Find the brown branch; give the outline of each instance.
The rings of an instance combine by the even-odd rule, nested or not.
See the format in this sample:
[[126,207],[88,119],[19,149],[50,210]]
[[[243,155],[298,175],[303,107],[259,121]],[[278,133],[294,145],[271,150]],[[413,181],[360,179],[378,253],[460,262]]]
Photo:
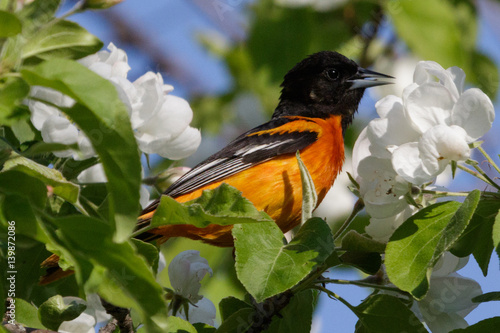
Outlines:
[[118,322],[116,318],[112,318],[105,326],[100,328],[98,332],[99,333],[110,333],[114,332],[117,326],[118,326]]
[[[120,328],[120,333],[133,333],[134,331],[133,322],[128,309],[119,307],[112,304],[101,298],[101,303],[105,309],[107,314],[111,315],[116,321],[116,325]],[[104,327],[111,327],[110,323]],[[112,332],[111,330],[106,332]]]

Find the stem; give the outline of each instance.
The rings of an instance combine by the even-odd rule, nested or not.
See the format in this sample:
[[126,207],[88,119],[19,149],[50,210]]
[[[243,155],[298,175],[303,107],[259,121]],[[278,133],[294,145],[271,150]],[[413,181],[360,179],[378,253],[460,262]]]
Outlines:
[[457,168],[458,168],[474,176],[488,184],[489,184],[489,181],[480,174],[460,164],[457,164]]
[[426,194],[431,194],[439,197],[454,196],[460,197],[462,196],[464,197],[468,195],[468,192],[453,192],[441,191],[425,190],[425,189],[421,191],[421,193]]
[[500,190],[500,185],[496,184],[477,164],[473,164],[473,166],[477,171],[480,174],[487,180],[487,184],[488,183],[499,190]]
[[481,146],[478,146],[477,148],[485,157],[490,164],[491,165],[495,168],[498,173],[500,173],[500,169],[497,164],[496,165],[492,159]]
[[315,286],[314,289],[316,289],[325,293],[330,297],[332,298],[332,297],[340,301],[341,302],[352,311],[354,312],[355,307],[353,306],[339,295],[321,286]]
[[76,3],[73,8],[72,8],[67,12],[53,21],[57,22],[63,20],[70,16],[78,13],[83,11],[84,2],[86,1],[82,0]]
[[350,216],[348,217],[342,225],[336,232],[334,235],[334,240],[338,238],[349,226],[356,216],[364,207],[364,203],[362,199],[358,199],[354,206]]
[[329,279],[325,279],[320,281],[323,283],[331,283],[349,285],[354,285],[362,287],[367,287],[375,289],[385,290],[392,291],[405,294],[408,294],[404,291],[403,291],[396,287],[392,287],[381,285],[369,283],[361,281],[351,280]]

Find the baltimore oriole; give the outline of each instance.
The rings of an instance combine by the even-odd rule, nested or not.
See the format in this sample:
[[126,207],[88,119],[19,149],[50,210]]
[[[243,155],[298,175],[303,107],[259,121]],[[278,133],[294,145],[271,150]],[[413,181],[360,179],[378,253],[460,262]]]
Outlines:
[[[280,100],[270,121],[241,135],[221,150],[196,166],[171,185],[164,193],[182,203],[199,197],[203,190],[216,188],[223,182],[235,187],[260,210],[263,210],[273,218],[283,232],[287,232],[301,221],[302,187],[299,169],[295,154],[298,151],[315,184],[319,204],[332,186],[336,177],[341,170],[344,159],[344,131],[351,122],[366,88],[391,83],[377,80],[392,77],[359,67],[355,62],[336,52],[324,51],[311,55],[296,65],[284,76]],[[212,224],[203,229],[188,225],[169,225],[150,230],[140,235],[139,239],[148,240],[156,239],[161,243],[172,237],[186,237],[218,246],[232,246],[231,226],[221,226]],[[138,220],[138,229],[148,225],[159,203],[157,199],[143,210]],[[49,260],[44,263],[50,267],[54,262]],[[45,283],[53,279],[46,276]]]

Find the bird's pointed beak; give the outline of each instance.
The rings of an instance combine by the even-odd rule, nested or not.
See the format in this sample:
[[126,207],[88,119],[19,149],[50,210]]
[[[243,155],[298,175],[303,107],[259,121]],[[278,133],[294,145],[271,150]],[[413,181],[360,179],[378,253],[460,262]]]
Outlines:
[[391,84],[395,82],[389,81],[383,79],[394,79],[394,77],[359,67],[357,73],[351,77],[348,81],[352,83],[352,86],[349,88],[350,90],[362,88],[367,88],[382,85]]

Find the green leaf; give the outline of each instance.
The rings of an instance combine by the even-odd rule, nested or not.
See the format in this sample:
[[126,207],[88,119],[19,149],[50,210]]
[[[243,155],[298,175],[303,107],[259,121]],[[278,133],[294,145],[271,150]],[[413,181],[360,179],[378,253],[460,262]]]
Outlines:
[[406,221],[395,231],[387,245],[385,261],[389,279],[399,288],[412,294],[417,299],[423,298],[427,292],[429,284],[429,277],[433,267],[442,254],[450,248],[466,228],[479,202],[480,192],[476,190],[471,192],[462,204],[452,201],[440,203],[424,208]]
[[79,186],[66,180],[59,171],[56,170],[37,163],[20,155],[13,151],[12,151],[9,159],[5,163],[2,172],[9,170],[14,170],[22,172],[34,177],[40,180],[47,185],[52,186],[53,193],[61,197],[71,203],[77,203],[80,190]]
[[108,190],[110,194],[110,218],[116,231],[115,238],[118,242],[126,239],[134,229],[139,211],[139,192],[141,177],[141,167],[137,144],[130,123],[128,113],[125,106],[121,101],[115,88],[112,83],[96,74],[79,63],[68,60],[60,59],[46,61],[39,65],[21,72],[26,81],[33,85],[39,85],[48,87],[58,90],[78,101],[72,108],[64,110],[85,134],[90,140],[102,163],[108,182]]
[[205,190],[200,197],[191,201],[184,203],[179,203],[174,199],[168,196],[162,196],[158,207],[152,219],[151,227],[154,227],[171,224],[190,224],[203,229],[211,223],[221,225],[231,225],[239,223],[248,223],[273,221],[265,212],[257,210],[250,201],[242,196],[240,191],[229,185],[224,183],[213,190]]
[[359,305],[351,309],[359,318],[358,326],[362,326],[365,332],[375,333],[398,332],[418,333],[427,332],[423,325],[415,315],[399,298],[388,295],[379,294],[370,296]]
[[47,328],[52,330],[57,331],[62,322],[72,320],[76,318],[86,309],[86,305],[73,301],[69,304],[65,304],[62,296],[58,295],[52,297],[42,304],[40,306],[38,310],[38,316],[41,323]]
[[47,197],[47,190],[45,185],[37,179],[30,176],[22,172],[11,170],[10,171],[0,172],[0,192],[8,194],[15,194],[27,198],[34,208],[42,209],[45,205]]
[[500,301],[500,292],[489,292],[472,298],[472,302],[478,303],[494,301]]
[[498,316],[496,317],[488,318],[466,328],[453,330],[449,333],[476,333],[495,332],[497,331],[500,324],[500,317]]
[[497,213],[493,227],[492,234],[493,241],[493,245],[496,249],[497,254],[499,257],[500,259],[500,212],[498,213]]
[[499,76],[498,69],[495,63],[487,56],[483,54],[476,50],[472,54],[472,61],[473,65],[470,72],[467,73],[467,78],[476,86],[488,95],[491,99],[495,99],[498,89]]
[[493,231],[493,227],[495,223],[495,219],[500,209],[500,199],[481,199],[477,208],[469,224],[459,239],[450,250],[452,254],[460,257],[464,257],[473,254],[483,273],[486,276],[492,252],[494,250],[494,246],[492,237]]
[[4,84],[0,85],[0,125],[12,125],[16,121],[23,115],[16,107],[18,105],[23,101],[21,100],[28,95],[30,89],[29,85],[23,80],[24,79],[11,77],[6,79]]
[[[0,206],[2,209],[3,217],[8,221],[16,221],[16,235],[23,235],[42,242],[47,242],[48,240],[46,233],[39,221],[39,217],[35,213],[32,206],[32,202],[30,202],[28,198],[18,195],[9,194],[0,202]],[[36,184],[36,180],[30,179],[32,185]],[[2,181],[2,177],[0,177],[0,181]],[[9,175],[16,175],[14,173]]]
[[46,327],[42,325],[38,317],[38,309],[34,305],[29,303],[22,299],[16,297],[15,301],[16,311],[16,321],[22,324],[26,327],[42,329],[46,329]]
[[318,265],[323,263],[334,250],[333,238],[329,227],[324,220],[317,218],[312,218],[305,223],[291,242],[283,246],[283,235],[276,223],[260,223],[238,224],[233,227],[233,237],[235,242],[236,270],[238,278],[252,296],[259,302],[267,298],[282,292],[294,286],[305,277]]
[[148,332],[163,332],[166,327],[167,309],[161,286],[156,282],[151,269],[142,257],[137,254],[134,246],[129,242],[115,243],[112,238],[112,230],[109,225],[99,220],[85,216],[80,215],[56,219],[51,221],[58,229],[52,232],[54,246],[63,257],[73,263],[76,277],[79,284],[83,286],[87,293],[96,292],[111,303],[121,307],[132,308],[138,312]]
[[279,312],[280,316],[274,315],[270,326],[263,332],[276,333],[286,333],[290,332],[299,333],[307,333],[311,332],[312,321],[314,306],[313,307],[314,299],[314,294],[312,290],[306,290],[294,295],[284,309]]
[[252,308],[252,305],[242,300],[236,298],[232,296],[230,296],[221,300],[219,304],[219,311],[223,322],[236,312],[241,309],[250,308]]
[[143,256],[146,261],[153,271],[155,275],[156,273],[158,268],[159,256],[159,252],[157,247],[149,243],[144,242],[140,240],[135,239],[131,239],[131,241],[137,249],[137,253],[142,256]]
[[54,19],[57,10],[61,1],[59,0],[36,0],[28,4],[25,4],[22,9],[18,12],[18,16],[23,23],[23,36],[27,37],[31,37],[32,33],[40,29],[44,25],[50,21]]
[[388,1],[386,11],[390,16],[399,37],[404,40],[411,50],[424,59],[436,61],[445,68],[455,66],[462,68],[466,73],[470,73],[472,68],[472,53],[476,43],[477,25],[474,7],[464,1],[458,1],[454,3],[447,1],[422,0],[420,1]]
[[0,10],[0,38],[10,37],[19,34],[22,30],[22,26],[21,22],[16,15],[2,10]]
[[354,230],[349,230],[342,239],[342,249],[348,251],[367,252],[371,252],[384,253],[385,251],[386,244],[377,241],[362,235]]
[[22,50],[22,58],[25,59],[35,56],[43,59],[60,58],[78,59],[96,52],[102,48],[103,44],[99,39],[74,22],[62,20],[45,26],[37,32],[27,41]]
[[196,329],[196,332],[199,333],[214,333],[218,330],[216,328],[204,323],[195,323],[191,325]]
[[296,156],[299,166],[300,173],[302,185],[302,224],[312,217],[312,214],[317,205],[318,198],[314,184],[312,178],[307,169],[307,168],[301,159],[299,151],[297,151]]
[[221,324],[217,330],[217,333],[228,333],[239,332],[243,333],[248,331],[248,329],[252,326],[253,322],[254,310],[253,308],[241,308],[235,312],[228,318],[224,321]]
[[197,330],[189,322],[178,317],[173,316],[169,316],[167,320],[168,325],[168,329],[167,329],[163,332],[167,333],[197,333]]
[[365,252],[350,251],[343,253],[340,257],[342,264],[353,266],[368,274],[372,275],[378,272],[382,263],[381,257],[379,253],[371,252]]

